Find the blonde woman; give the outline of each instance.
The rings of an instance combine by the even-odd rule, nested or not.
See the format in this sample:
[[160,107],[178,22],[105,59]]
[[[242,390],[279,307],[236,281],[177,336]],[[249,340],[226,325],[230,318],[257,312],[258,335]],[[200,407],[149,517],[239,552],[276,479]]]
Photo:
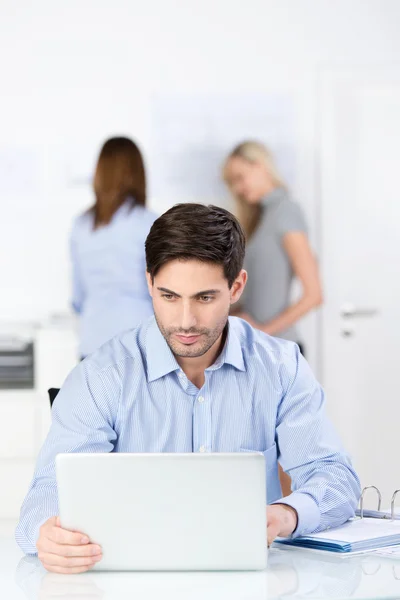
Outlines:
[[[271,335],[288,339],[298,343],[300,349],[304,354],[304,348],[299,339],[296,327],[297,320],[322,303],[322,293],[317,264],[309,244],[305,219],[301,208],[292,200],[286,187],[276,168],[272,155],[266,147],[259,142],[247,141],[237,146],[230,154],[225,162],[223,176],[236,201],[237,215],[245,231],[247,239],[246,257],[244,266],[248,273],[248,280],[237,316],[245,319],[253,326]],[[279,474],[283,497],[291,494],[291,479],[279,464]],[[296,276],[302,285],[302,294],[299,300],[290,305],[290,294],[292,283]]]
[[[248,281],[241,303],[239,316],[245,319],[255,327],[271,335],[288,339],[298,343],[304,352],[296,327],[298,320],[322,303],[322,292],[317,263],[309,244],[306,224],[302,210],[292,199],[276,168],[272,155],[263,144],[253,141],[247,141],[237,146],[230,154],[225,162],[223,176],[237,203],[237,214],[247,236],[247,245],[245,267],[248,273]],[[301,296],[295,303],[290,304],[290,294],[292,283],[295,277],[300,281],[302,288]]]

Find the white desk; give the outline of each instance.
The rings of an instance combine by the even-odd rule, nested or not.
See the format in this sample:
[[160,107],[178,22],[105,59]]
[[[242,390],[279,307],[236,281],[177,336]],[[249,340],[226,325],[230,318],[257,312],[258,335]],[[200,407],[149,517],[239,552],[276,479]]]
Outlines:
[[65,600],[242,600],[313,599],[367,599],[400,598],[400,560],[367,556],[341,558],[329,555],[323,557],[296,549],[270,550],[267,572],[256,573],[110,573],[102,572],[65,576],[47,573],[36,558],[22,556],[11,536],[0,538],[0,598],[6,600],[54,600],[61,597]]

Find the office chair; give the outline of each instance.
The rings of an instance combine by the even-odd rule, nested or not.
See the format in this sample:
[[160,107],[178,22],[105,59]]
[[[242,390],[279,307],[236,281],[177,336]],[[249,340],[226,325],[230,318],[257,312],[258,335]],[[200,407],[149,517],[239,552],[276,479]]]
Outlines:
[[54,401],[57,395],[60,390],[60,388],[51,388],[47,390],[49,391],[48,392],[50,403],[50,407],[52,407]]
[[284,497],[288,496],[292,493],[291,484],[291,478],[288,474],[284,472],[280,464],[278,463],[279,474],[279,478],[281,486],[282,492],[282,497]]

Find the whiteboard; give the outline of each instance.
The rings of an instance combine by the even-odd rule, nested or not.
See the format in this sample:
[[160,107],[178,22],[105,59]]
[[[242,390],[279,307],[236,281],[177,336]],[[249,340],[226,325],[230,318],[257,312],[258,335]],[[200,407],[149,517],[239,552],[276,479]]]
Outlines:
[[206,95],[184,94],[154,96],[151,105],[151,141],[149,154],[151,169],[150,185],[151,193],[164,206],[186,201],[205,201],[226,202],[227,193],[221,178],[221,171],[224,160],[236,144],[249,139],[261,141],[272,150],[283,178],[290,184],[295,180],[295,103],[290,94],[254,94],[212,94]]

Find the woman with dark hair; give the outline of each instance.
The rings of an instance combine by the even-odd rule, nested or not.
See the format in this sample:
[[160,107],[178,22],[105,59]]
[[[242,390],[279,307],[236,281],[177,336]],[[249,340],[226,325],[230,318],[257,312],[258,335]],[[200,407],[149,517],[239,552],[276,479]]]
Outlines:
[[71,250],[73,277],[73,307],[80,317],[80,355],[84,357],[95,350],[114,335],[136,326],[140,321],[149,317],[153,311],[150,297],[146,286],[144,241],[156,216],[146,209],[146,181],[144,165],[141,152],[133,141],[124,137],[115,137],[106,141],[101,150],[94,177],[95,204],[74,221],[71,236]]

